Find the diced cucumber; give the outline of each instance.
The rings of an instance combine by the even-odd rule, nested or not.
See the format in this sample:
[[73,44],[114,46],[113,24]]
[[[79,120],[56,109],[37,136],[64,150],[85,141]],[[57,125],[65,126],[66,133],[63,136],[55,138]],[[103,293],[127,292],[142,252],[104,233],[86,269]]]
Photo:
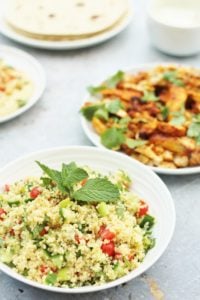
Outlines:
[[49,285],[54,285],[56,283],[57,279],[57,274],[53,273],[49,273],[45,279],[45,283]]
[[65,267],[58,271],[57,276],[57,281],[62,282],[66,281],[70,279],[70,277],[69,273],[68,268]]
[[64,260],[62,255],[58,255],[60,254],[54,256],[53,255],[51,259],[53,263],[53,264],[60,269],[62,266],[63,260]]
[[67,215],[68,209],[64,208],[60,208],[60,214],[63,219],[67,219]]
[[15,199],[10,199],[6,202],[8,202],[9,206],[13,206],[14,205],[18,206],[20,203],[20,201]]
[[100,215],[100,216],[105,217],[108,213],[108,207],[106,203],[105,202],[101,202],[97,207],[97,210]]
[[69,198],[67,198],[63,200],[59,203],[59,207],[62,208],[66,208],[70,206],[71,206],[72,203]]

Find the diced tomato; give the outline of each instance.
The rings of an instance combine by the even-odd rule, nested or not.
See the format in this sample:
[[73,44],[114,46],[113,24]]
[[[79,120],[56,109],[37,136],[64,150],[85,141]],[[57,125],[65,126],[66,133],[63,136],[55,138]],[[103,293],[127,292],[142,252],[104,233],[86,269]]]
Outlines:
[[101,248],[102,252],[110,256],[114,256],[115,254],[115,245],[113,241],[108,242],[110,243],[102,244]]
[[115,252],[115,259],[119,260],[122,259],[122,254],[119,252]]
[[11,228],[9,232],[11,236],[15,236],[15,232],[13,228]]
[[3,215],[7,214],[6,213],[6,211],[2,208],[0,208],[0,220],[3,220]]
[[10,186],[7,184],[4,185],[4,190],[5,192],[9,192],[10,190]]
[[39,194],[40,196],[41,192],[38,187],[34,187],[30,192],[30,196],[33,200],[34,199],[38,197]]
[[88,179],[86,178],[81,181],[81,184],[83,187],[86,183]]
[[115,233],[112,232],[107,228],[103,225],[100,227],[99,233],[98,231],[98,235],[103,239],[101,240],[111,240],[115,238]]
[[133,259],[134,259],[135,255],[134,254],[130,254],[128,257],[128,259],[129,261]]
[[52,272],[55,272],[53,273],[57,272],[58,268],[54,266],[55,267],[52,267],[50,268]]
[[141,217],[147,214],[148,210],[148,206],[145,202],[141,200],[140,203],[141,205],[139,211],[137,213],[138,217]]
[[48,271],[48,267],[44,265],[41,265],[39,269],[41,273],[46,274]]
[[48,230],[44,227],[40,232],[40,236],[43,236],[48,233]]

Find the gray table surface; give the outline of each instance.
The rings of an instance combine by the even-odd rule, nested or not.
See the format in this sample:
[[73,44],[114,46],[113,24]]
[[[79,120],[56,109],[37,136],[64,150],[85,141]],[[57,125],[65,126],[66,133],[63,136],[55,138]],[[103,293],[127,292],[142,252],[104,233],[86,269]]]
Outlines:
[[[164,61],[171,61],[191,64],[200,68],[200,57],[196,56],[182,59],[169,57],[157,51],[151,46],[146,29],[144,8],[146,3],[144,0],[135,0],[135,16],[134,21],[127,30],[115,38],[98,46],[83,50],[54,52],[27,48],[13,42],[1,36],[0,43],[17,47],[26,50],[37,58],[43,66],[47,75],[47,87],[43,97],[35,106],[22,116],[0,126],[0,168],[12,160],[31,152],[50,147],[68,145],[91,145],[81,129],[78,111],[85,91],[85,87],[93,82],[103,79],[105,75],[110,74],[118,69],[123,69],[141,63]],[[172,194],[175,203],[177,215],[177,223],[173,238],[167,250],[157,263],[143,275],[123,286],[94,294],[78,295],[62,295],[50,293],[33,288],[11,279],[0,272],[0,300],[6,300],[34,300],[38,299],[45,300],[71,299],[80,300],[92,299],[99,300],[123,299],[134,300],[149,300],[153,299],[160,300],[164,299],[171,300],[181,299],[186,300],[200,300],[200,294],[200,175],[190,175],[181,177],[169,176],[161,176],[169,188]]]

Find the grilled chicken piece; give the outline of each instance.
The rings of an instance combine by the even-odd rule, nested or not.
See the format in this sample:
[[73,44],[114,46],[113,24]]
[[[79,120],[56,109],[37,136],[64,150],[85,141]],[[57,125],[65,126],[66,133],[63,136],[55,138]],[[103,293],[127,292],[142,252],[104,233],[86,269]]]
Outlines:
[[142,95],[142,93],[138,91],[134,90],[129,90],[113,89],[106,89],[101,92],[104,96],[109,97],[109,96],[111,97],[112,96],[117,97],[121,99],[126,101],[130,101],[133,97],[138,97],[139,99]]
[[156,133],[152,135],[149,140],[150,142],[156,145],[160,145],[165,149],[171,151],[175,153],[178,153],[182,155],[186,153],[187,151],[186,147],[180,143],[180,141],[176,138],[169,137],[162,134],[161,134]]
[[167,135],[175,137],[180,137],[185,136],[186,132],[186,128],[183,126],[175,126],[168,123],[163,122],[159,122],[157,128],[158,131]]
[[170,111],[171,112],[180,110],[184,104],[188,96],[186,91],[185,88],[173,85],[169,87],[168,90],[164,90],[163,93],[160,94],[159,97],[162,101],[166,103]]

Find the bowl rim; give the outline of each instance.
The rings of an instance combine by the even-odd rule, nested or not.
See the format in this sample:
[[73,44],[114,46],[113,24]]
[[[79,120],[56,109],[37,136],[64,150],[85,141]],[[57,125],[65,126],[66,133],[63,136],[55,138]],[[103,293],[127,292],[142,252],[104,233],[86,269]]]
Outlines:
[[32,158],[34,160],[37,155],[43,154],[50,155],[58,151],[87,151],[99,153],[113,157],[113,155],[119,158],[119,161],[124,159],[128,163],[133,165],[142,169],[152,177],[155,179],[165,192],[169,202],[171,213],[171,221],[172,219],[170,230],[167,238],[151,261],[147,263],[144,268],[143,263],[137,268],[126,275],[118,279],[101,285],[95,286],[87,286],[75,288],[64,288],[56,287],[38,283],[35,281],[30,280],[16,272],[11,268],[0,262],[0,270],[9,276],[17,280],[30,286],[42,289],[47,291],[60,293],[67,294],[78,294],[95,292],[107,289],[109,289],[127,282],[137,277],[147,270],[160,258],[167,248],[172,238],[175,229],[176,219],[176,215],[174,202],[170,192],[166,185],[157,174],[138,161],[132,159],[120,153],[113,153],[113,151],[105,149],[101,149],[96,147],[86,146],[82,146],[79,145],[75,146],[67,146],[48,148],[38,151],[32,152],[25,156],[21,156],[7,164],[2,168],[0,170],[0,176],[8,168],[12,168],[16,164]]
[[[200,68],[198,68],[192,65],[188,64],[184,64],[171,61],[167,62],[161,62],[157,61],[157,62],[146,63],[136,64],[133,67],[127,66],[121,69],[126,73],[132,73],[137,72],[144,69],[145,70],[159,66],[171,66],[180,67],[199,70],[200,72]],[[200,173],[200,166],[188,167],[174,169],[166,168],[151,166],[143,164],[143,165],[157,173],[165,175],[187,175]],[[99,148],[104,149],[108,149],[104,146],[103,146],[99,140],[99,135],[96,133],[91,131],[91,129],[87,125],[91,123],[85,119],[83,115],[80,115],[80,120],[82,128],[84,132],[87,137],[91,142],[93,144]],[[83,100],[81,103],[81,107],[86,103],[89,97],[92,98],[86,90],[85,97],[84,95]],[[105,80],[105,78],[114,75],[112,74],[107,74],[102,81],[97,81],[92,84],[94,85],[98,85]],[[93,133],[97,138],[98,139],[93,139]],[[132,158],[130,159],[138,161],[137,159]],[[109,150],[117,153],[119,153],[113,150]],[[127,155],[121,152],[122,154],[126,156]]]

